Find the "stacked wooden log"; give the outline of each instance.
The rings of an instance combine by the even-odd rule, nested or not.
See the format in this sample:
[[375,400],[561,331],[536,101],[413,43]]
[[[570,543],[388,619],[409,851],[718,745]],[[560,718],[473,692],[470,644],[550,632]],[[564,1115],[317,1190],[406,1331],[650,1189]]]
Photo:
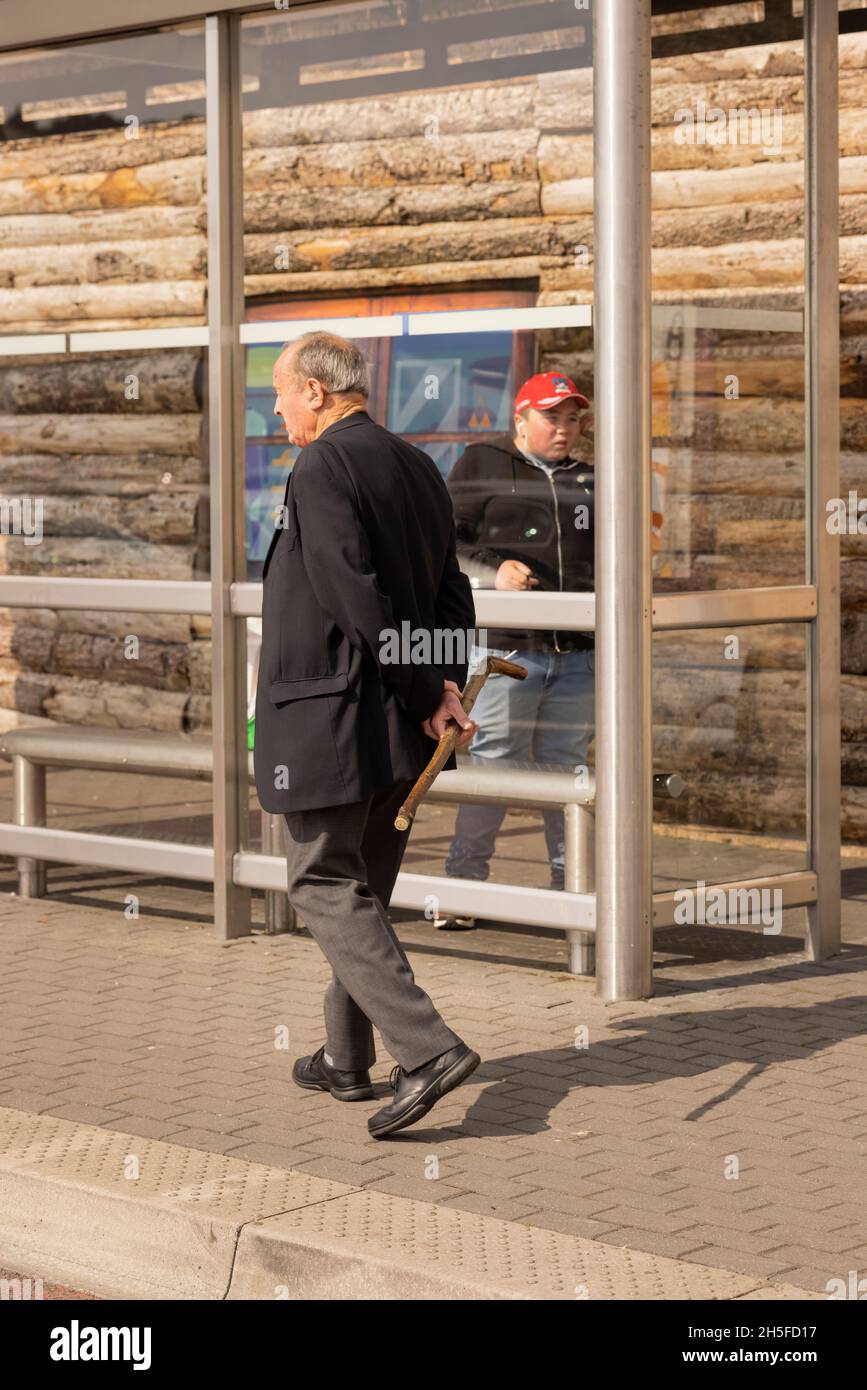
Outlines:
[[[201,353],[196,349],[8,359],[0,367],[0,473],[4,498],[39,498],[43,539],[37,545],[25,534],[0,535],[0,564],[5,573],[112,578],[188,579],[208,576],[207,468],[202,451]],[[205,626],[180,615],[0,609],[0,708],[7,724],[39,717],[74,723],[166,730],[198,727],[209,718]]]
[[[656,303],[799,310],[803,309],[803,57],[800,44],[778,45],[672,57],[653,64],[653,278]],[[680,358],[666,349],[664,330],[655,336],[654,463],[663,480],[665,520],[655,582],[658,592],[805,582],[804,345],[802,334],[725,331],[686,333]],[[683,804],[656,807],[659,816],[799,838],[805,828],[805,648],[803,631],[773,626],[728,632],[659,635],[654,646],[654,751],[658,767],[678,767],[689,788]],[[840,40],[841,496],[867,498],[867,338],[867,124],[863,102],[867,39],[852,35]],[[848,840],[867,842],[867,536],[841,536],[843,833]],[[575,129],[541,136],[540,157],[548,174],[541,205],[548,215],[588,217],[592,208],[591,95],[557,76],[548,86],[563,85],[558,111]],[[774,156],[751,144],[689,145],[675,139],[677,112],[695,110],[700,99],[707,108],[779,108],[780,152]],[[564,367],[593,396],[593,334],[543,334],[543,364]],[[592,258],[578,276],[567,258],[543,271],[541,302],[585,302],[592,286]],[[584,443],[585,457],[592,457],[592,437]],[[592,226],[583,239],[592,248]]]
[[[588,70],[443,90],[249,112],[245,117],[246,290],[249,296],[322,297],[416,289],[537,286],[540,305],[591,302],[593,280],[592,75]],[[206,453],[202,445],[202,353],[187,350],[0,360],[0,491],[45,497],[44,542],[0,535],[0,569],[15,573],[188,577],[207,575]],[[204,323],[206,286],[205,133],[202,121],[141,127],[138,140],[105,131],[5,143],[0,150],[0,334],[73,329],[164,327]],[[796,43],[665,57],[653,64],[653,271],[656,302],[793,310],[803,308],[803,51]],[[726,331],[692,336],[675,362],[661,333],[655,380],[655,462],[665,487],[665,517],[656,583],[666,590],[801,582],[804,576],[803,337]],[[724,632],[660,638],[656,668],[657,754],[660,765],[678,764],[690,784],[690,819],[793,835],[803,829],[804,634],[776,627],[741,631],[739,656],[727,654]],[[209,716],[207,623],[175,618],[7,610],[0,618],[0,719],[44,718],[167,729],[206,726]],[[843,497],[851,487],[867,496],[867,37],[840,39],[840,175]],[[867,555],[863,536],[842,538],[844,834],[867,841]],[[689,144],[679,138],[684,110],[722,107],[779,110],[779,151],[749,143]],[[592,397],[593,345],[589,329],[539,334],[540,367],[564,367]]]

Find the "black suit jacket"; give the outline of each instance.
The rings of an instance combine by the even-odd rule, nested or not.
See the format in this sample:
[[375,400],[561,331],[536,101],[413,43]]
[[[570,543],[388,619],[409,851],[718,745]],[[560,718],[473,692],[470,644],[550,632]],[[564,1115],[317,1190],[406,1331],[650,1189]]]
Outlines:
[[452,504],[436,464],[423,452],[382,428],[362,410],[333,424],[299,454],[287,484],[284,516],[272,539],[263,570],[262,642],[257,689],[254,758],[257,792],[264,810],[280,813],[360,801],[379,788],[418,776],[436,747],[420,726],[438,706],[445,678],[464,686],[475,621],[471,585],[458,566]]

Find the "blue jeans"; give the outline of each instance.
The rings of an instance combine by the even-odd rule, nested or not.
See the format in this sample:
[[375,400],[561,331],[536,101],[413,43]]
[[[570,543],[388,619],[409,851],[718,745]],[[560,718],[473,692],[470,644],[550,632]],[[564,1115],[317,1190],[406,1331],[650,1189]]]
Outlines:
[[[501,760],[504,773],[504,790],[508,790],[507,767],[512,763],[534,763],[572,772],[585,764],[594,726],[595,653],[593,649],[559,654],[519,650],[513,653],[485,648],[485,654],[506,656],[528,669],[529,675],[522,682],[503,675],[490,675],[470,714],[480,727],[469,747],[471,761],[482,765]],[[489,875],[489,863],[507,806],[466,804],[459,807],[454,835],[445,863],[446,876],[485,881]],[[551,869],[551,887],[563,888],[565,855],[563,810],[552,808],[543,812],[545,838]]]

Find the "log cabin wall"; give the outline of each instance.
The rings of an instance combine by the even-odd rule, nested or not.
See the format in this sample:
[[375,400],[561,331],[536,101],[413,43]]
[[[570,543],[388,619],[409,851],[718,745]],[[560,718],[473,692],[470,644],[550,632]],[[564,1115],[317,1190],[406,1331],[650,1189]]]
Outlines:
[[[207,462],[203,437],[204,356],[201,349],[0,358],[0,477],[4,496],[35,495],[44,500],[43,541],[35,546],[19,535],[0,535],[0,566],[7,573],[112,578],[194,579],[208,577]],[[142,126],[137,139],[126,139],[123,129],[6,140],[0,147],[0,334],[78,330],[171,327],[205,323],[206,283],[203,122]],[[168,731],[204,728],[209,720],[210,660],[208,620],[174,615],[9,609],[0,611],[0,719],[5,727],[42,721]]]
[[[540,305],[591,301],[593,276],[591,72],[584,70],[423,93],[252,111],[245,118],[246,289],[249,296],[333,297],[393,290],[536,284]],[[45,497],[45,541],[29,548],[20,536],[0,536],[0,565],[6,572],[177,578],[208,577],[207,454],[203,431],[203,353],[181,350],[0,360],[0,472],[4,497],[36,492]],[[0,333],[175,326],[205,322],[204,124],[143,126],[137,141],[106,131],[6,141],[0,147]],[[792,309],[803,307],[802,46],[786,42],[655,59],[653,77],[654,161],[653,265],[656,302]],[[656,375],[655,457],[665,477],[665,522],[655,568],[660,589],[796,582],[803,573],[803,339],[737,333],[697,341],[688,420],[672,406],[670,380]],[[670,635],[660,641],[656,675],[657,762],[687,761],[692,820],[786,834],[803,826],[803,637],[792,629],[747,630],[738,670],[723,665],[719,634]],[[0,715],[5,725],[40,720],[171,730],[207,728],[210,649],[206,619],[6,609],[0,618]],[[840,41],[841,165],[842,494],[865,485],[867,450],[867,36],[853,33]],[[843,536],[843,833],[849,841],[867,842],[867,560],[863,537]],[[754,145],[687,146],[673,140],[675,112],[700,100],[725,107],[773,104],[782,110],[785,154],[770,166]],[[538,367],[565,367],[592,399],[593,353],[589,329],[539,333]],[[740,399],[723,399],[719,372],[736,366]],[[141,640],[137,661],[126,660],[123,641],[133,631]],[[731,788],[737,777],[757,808],[750,814]]]

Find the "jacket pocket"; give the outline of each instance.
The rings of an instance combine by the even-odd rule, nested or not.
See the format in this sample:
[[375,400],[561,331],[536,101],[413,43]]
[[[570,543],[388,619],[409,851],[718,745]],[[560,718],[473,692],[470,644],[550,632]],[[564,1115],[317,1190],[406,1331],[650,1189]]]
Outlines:
[[279,628],[280,656],[279,680],[289,683],[325,679],[333,672],[335,663],[330,663],[326,639],[326,626],[324,616],[317,606],[306,606],[303,612],[284,601],[281,607]]
[[273,704],[320,695],[336,693],[348,687],[348,672],[342,672],[312,678],[308,677],[290,680],[272,681],[269,686],[269,696]]

